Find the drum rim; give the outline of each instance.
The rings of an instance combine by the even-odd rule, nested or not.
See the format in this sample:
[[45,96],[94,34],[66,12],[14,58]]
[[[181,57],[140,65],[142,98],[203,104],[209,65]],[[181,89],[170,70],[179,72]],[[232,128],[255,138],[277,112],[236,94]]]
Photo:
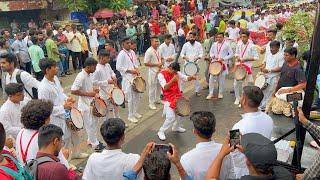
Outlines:
[[[184,67],[184,73],[189,76],[191,76],[195,75],[199,72],[199,68],[197,64],[193,62],[189,62],[185,64]],[[196,73],[192,74],[187,73],[186,71],[186,67],[192,65],[196,67]]]
[[[70,110],[71,116],[71,121],[75,127],[79,129],[83,129],[84,125],[84,122],[83,117],[81,111],[75,108],[73,108]],[[72,114],[73,110],[79,113],[79,114],[81,118],[82,123],[81,121],[81,123],[82,127],[78,127],[74,122],[72,116]]]
[[[241,66],[238,66],[235,71],[235,76],[236,80],[244,80],[246,78],[247,74],[247,72],[245,68]],[[240,69],[245,72],[243,78],[237,78],[237,73],[238,69]]]
[[137,89],[135,85],[133,89],[137,92],[142,93],[146,91],[146,81],[140,76],[138,76],[133,79],[133,83],[131,84],[136,84],[134,82],[138,80],[138,79],[141,80],[142,83],[143,81],[144,87],[142,91]]
[[178,112],[177,108],[177,106],[175,110],[177,114],[178,115],[183,117],[188,116],[189,116],[191,112],[190,101],[190,100],[182,96],[183,97],[179,97],[176,101],[176,102],[180,100],[184,100],[189,106],[189,113],[186,115]]
[[[209,73],[213,75],[217,75],[221,73],[223,69],[223,65],[219,62],[212,62],[209,67],[209,71]],[[211,73],[210,69],[212,69],[210,67],[212,67],[216,64],[219,64],[220,67],[220,71],[217,73]]]
[[[99,97],[94,99],[94,104],[98,101],[102,102],[106,108],[107,109],[107,105],[106,102],[101,98]],[[95,105],[94,108],[99,115],[99,116],[104,117],[107,115],[107,111],[106,109],[106,113],[104,114],[100,113],[96,107]]]
[[[260,88],[263,88],[265,86],[266,82],[266,77],[265,79],[264,75],[258,75],[255,80],[254,83],[254,85]],[[262,87],[258,86],[260,84],[255,83],[258,81],[256,80],[263,80],[263,83]]]
[[[123,103],[125,100],[125,96],[123,92],[120,88],[114,88],[111,93],[112,100],[115,104],[119,105],[123,104]],[[119,92],[121,95],[122,93],[123,101],[121,104],[115,102],[117,101],[113,100],[115,99],[113,95],[115,94],[112,92]]]

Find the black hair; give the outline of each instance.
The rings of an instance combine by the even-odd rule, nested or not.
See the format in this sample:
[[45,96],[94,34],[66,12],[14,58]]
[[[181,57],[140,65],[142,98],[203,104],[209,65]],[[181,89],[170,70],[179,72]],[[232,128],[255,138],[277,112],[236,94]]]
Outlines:
[[217,34],[216,32],[216,37],[218,35],[222,35],[224,38],[224,33],[222,32],[218,32]]
[[172,39],[172,35],[170,34],[165,34],[164,38],[167,39]]
[[262,91],[259,87],[255,86],[245,86],[243,89],[243,93],[246,98],[247,96],[248,104],[249,106],[253,108],[259,107],[260,104],[264,97],[264,95]]
[[86,58],[86,59],[83,66],[84,66],[84,68],[88,66],[93,66],[97,65],[97,61],[93,58],[91,57],[90,57]]
[[143,166],[144,173],[147,180],[169,180],[170,178],[171,161],[167,158],[167,154],[163,152],[158,151],[154,151],[147,156],[144,161]]
[[44,58],[40,60],[39,64],[41,71],[45,74],[46,74],[46,70],[52,68],[52,67],[56,67],[57,65],[56,61],[53,60],[49,58]]
[[39,128],[45,124],[45,122],[50,116],[52,112],[53,108],[53,104],[51,101],[36,99],[30,101],[22,108],[21,113],[21,122],[26,129],[38,130]]
[[123,120],[119,118],[109,118],[102,124],[100,128],[100,132],[105,142],[109,145],[116,145],[121,139],[124,135],[125,129],[125,124]]
[[216,28],[214,28],[209,31],[209,35],[210,37],[214,37],[217,33],[218,32]]
[[234,20],[230,20],[228,23],[228,24],[235,25],[235,21]]
[[193,113],[190,118],[192,120],[195,130],[197,131],[199,136],[206,139],[210,139],[215,131],[216,121],[215,117],[213,113],[208,111],[199,111]]
[[151,35],[150,40],[159,40],[158,36],[152,36]]
[[243,34],[249,37],[250,33],[250,32],[246,30],[242,30],[240,33],[241,36]]
[[174,62],[172,63],[168,66],[172,68],[172,69],[176,71],[180,71],[180,64],[178,62]]
[[110,52],[105,49],[102,49],[100,50],[98,56],[99,54],[99,58],[104,57],[110,57]]
[[38,37],[34,35],[32,36],[31,37],[31,41],[35,46],[38,42]]
[[48,30],[46,34],[47,34],[48,37],[53,36],[53,31],[52,30]]
[[0,55],[0,58],[4,58],[6,61],[7,62],[10,64],[12,64],[12,62],[15,66],[16,68],[17,62],[18,64],[16,56],[12,53],[4,53]]
[[298,53],[297,48],[293,47],[288,47],[290,48],[286,48],[284,51],[284,53],[289,53],[287,54],[294,55],[296,57]]
[[277,30],[275,29],[271,29],[267,30],[267,33],[273,33],[275,36],[277,34]]
[[47,147],[50,143],[54,141],[55,138],[62,139],[63,134],[64,134],[61,128],[53,124],[43,125],[39,130],[38,139],[38,143],[39,149],[45,147]]
[[121,39],[121,43],[124,43],[126,41],[131,40],[130,37],[125,37]]
[[23,92],[24,88],[24,85],[20,83],[10,83],[6,85],[5,86],[5,92],[8,96],[18,94],[16,93]]
[[6,139],[6,133],[3,125],[0,121],[0,151],[2,151],[5,145]]
[[280,47],[280,42],[276,40],[270,42],[270,47],[277,46],[275,47]]

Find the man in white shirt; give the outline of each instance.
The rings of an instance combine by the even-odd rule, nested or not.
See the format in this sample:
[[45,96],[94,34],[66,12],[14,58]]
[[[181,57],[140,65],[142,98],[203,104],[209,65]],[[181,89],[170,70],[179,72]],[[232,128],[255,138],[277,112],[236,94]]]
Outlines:
[[[113,89],[114,88],[118,88],[116,75],[112,69],[109,63],[110,59],[110,54],[107,50],[103,49],[99,51],[99,61],[96,68],[95,72],[93,74],[93,84],[99,87],[100,89],[99,93],[100,97],[107,103],[108,110],[109,109],[107,113],[107,117],[111,118],[112,117],[116,118],[120,118],[119,110],[118,106],[114,105],[111,100],[109,93],[111,93]],[[112,116],[108,113],[113,112]]]
[[[265,58],[271,54],[270,47],[270,43],[275,40],[276,40],[277,30],[275,29],[269,29],[267,32],[266,36],[269,41],[268,42],[265,47],[266,48],[263,48],[261,49],[261,53],[264,53],[265,51]],[[280,46],[280,50],[282,48],[281,44]]]
[[6,131],[7,139],[9,138],[13,140],[16,139],[17,135],[22,128],[23,127],[20,120],[21,116],[21,110],[24,105],[23,101],[24,97],[24,92],[23,86],[22,84],[14,83],[10,83],[6,85],[5,89],[6,95],[7,93],[8,98],[2,106],[1,105],[0,112],[0,121],[3,125]]
[[235,26],[235,22],[236,21],[232,20],[228,22],[229,26],[226,30],[226,33],[230,34],[229,35],[229,39],[233,40],[233,41],[237,42],[239,37],[240,37],[240,30],[239,28]]
[[155,103],[159,103],[160,101],[160,94],[161,89],[158,81],[156,76],[160,71],[164,64],[164,60],[162,58],[158,48],[159,46],[159,41],[158,37],[151,37],[151,47],[148,48],[145,54],[144,61],[145,66],[149,68],[148,76],[149,94],[149,108],[153,110],[157,110],[156,109]]
[[[89,158],[85,167],[82,179],[85,180],[100,180],[111,179],[109,180],[123,179],[123,173],[127,171],[132,170],[136,163],[140,157],[138,154],[133,154],[129,153],[129,154],[122,152],[122,146],[125,141],[125,124],[122,119],[116,118],[110,118],[105,121],[101,126],[100,131],[103,138],[107,145],[107,148],[100,153],[93,153]],[[143,174],[139,175],[139,179],[143,179]]]
[[175,110],[176,106],[176,101],[183,96],[179,87],[179,83],[178,82],[179,80],[188,81],[194,80],[197,78],[194,76],[189,76],[189,77],[185,75],[180,72],[180,67],[179,63],[175,62],[171,64],[170,64],[168,68],[163,69],[158,75],[158,79],[161,86],[163,95],[164,107],[165,121],[159,130],[157,134],[160,140],[164,141],[165,139],[166,141],[165,131],[171,127],[172,125],[172,131],[182,133],[186,131],[186,129],[182,128],[181,125],[182,122],[185,118],[179,115],[176,119],[176,114]]
[[[259,107],[264,95],[261,89],[255,86],[245,86],[243,89],[243,93],[241,99],[241,106],[245,114],[242,115],[242,119],[233,126],[232,130],[239,129],[242,135],[249,133],[256,133],[260,134],[269,139],[271,139],[272,134],[274,125],[273,121],[271,117],[265,113],[260,111]],[[234,167],[236,178],[238,178],[244,175],[248,175],[249,173],[245,161],[245,156],[238,151],[233,152],[235,153],[231,153],[232,158],[234,162]]]
[[247,28],[249,32],[257,32],[258,30],[258,25],[257,20],[256,22],[253,14],[250,18],[250,20],[247,25]]
[[[193,129],[193,133],[196,137],[197,144],[195,148],[189,151],[182,155],[181,159],[181,163],[187,174],[194,180],[201,180],[205,179],[206,173],[212,162],[216,157],[220,151],[222,144],[215,142],[212,138],[213,133],[215,132],[216,126],[216,120],[214,114],[210,112],[203,111],[199,111],[192,114],[190,118],[193,123],[194,128]],[[224,160],[220,173],[219,179],[223,180],[227,179],[231,179],[234,175],[231,157],[227,156]]]
[[3,72],[7,72],[5,78],[5,84],[14,83],[20,83],[24,85],[24,94],[25,96],[24,101],[26,102],[34,98],[37,98],[38,94],[36,93],[39,83],[32,75],[25,71],[16,68],[17,62],[18,64],[17,59],[15,55],[11,53],[5,53],[0,56],[0,65]]
[[81,154],[75,151],[80,148],[74,148],[80,145],[80,138],[79,132],[71,129],[72,122],[66,120],[66,110],[70,110],[73,106],[76,101],[70,97],[66,96],[59,80],[57,76],[58,70],[57,63],[50,59],[44,59],[40,61],[40,66],[45,75],[43,79],[39,85],[38,91],[39,95],[39,99],[44,99],[49,101],[53,103],[53,111],[51,115],[51,119],[50,123],[56,125],[62,129],[64,134],[63,138],[65,142],[65,147],[69,149],[73,148],[73,157],[80,158],[85,158],[89,156],[83,153]]
[[132,82],[135,77],[140,75],[140,72],[138,68],[139,66],[139,62],[136,56],[134,51],[130,49],[131,43],[131,42],[130,38],[126,37],[122,40],[122,44],[123,50],[120,51],[117,57],[116,65],[116,69],[120,72],[123,79],[122,80],[122,90],[124,91],[126,98],[128,102],[128,119],[130,122],[137,123],[139,118],[142,118],[142,114],[141,116],[137,111],[139,104],[140,97],[139,93],[135,92],[132,87]]
[[99,88],[93,86],[92,77],[92,72],[93,74],[96,68],[97,62],[95,59],[91,58],[87,58],[84,63],[84,67],[80,73],[79,73],[75,79],[71,88],[71,94],[79,96],[78,104],[78,108],[82,113],[82,114],[84,121],[84,126],[86,130],[88,137],[88,142],[92,147],[95,151],[101,151],[104,147],[104,145],[98,141],[96,131],[97,133],[97,130],[98,118],[93,115],[90,105],[93,100],[94,97],[98,96],[99,90]]
[[[200,60],[203,56],[204,54],[202,46],[199,42],[195,40],[196,36],[196,34],[194,33],[189,33],[189,41],[184,44],[181,51],[180,55],[183,60],[185,60],[185,63],[183,64],[187,64],[189,62],[193,62],[197,64],[198,60]],[[200,83],[199,79],[196,79],[195,82],[195,90],[196,96],[201,96],[200,91],[199,93],[201,86],[200,88]],[[184,89],[182,86],[181,90],[183,91]]]
[[239,105],[240,101],[240,87],[246,86],[248,83],[252,83],[253,82],[253,78],[251,66],[252,66],[252,61],[258,60],[259,56],[255,46],[252,42],[249,41],[249,32],[247,31],[242,31],[241,34],[241,40],[238,44],[237,46],[235,55],[236,59],[236,66],[241,66],[245,68],[247,72],[247,75],[243,81],[239,81],[235,79],[234,80],[234,87],[235,95],[236,99],[234,103],[235,105]]
[[263,28],[264,29],[268,28],[268,23],[266,17],[265,19],[265,14],[261,14],[260,17],[261,18],[257,21],[258,27],[259,28]]
[[[21,122],[23,125],[23,129],[21,129],[17,136],[16,141],[16,156],[19,162],[24,165],[29,161],[36,158],[36,155],[39,150],[38,141],[38,132],[41,127],[50,123],[50,117],[53,110],[53,105],[50,101],[42,100],[31,100],[22,108],[21,113]],[[68,162],[60,150],[58,157],[61,163],[65,165],[69,170],[69,166]]]
[[164,65],[165,69],[167,67],[175,60],[176,56],[175,48],[173,44],[172,43],[172,35],[170,34],[166,34],[164,38],[164,43],[163,43],[159,46],[159,50],[161,58],[164,60]]
[[90,22],[89,29],[87,29],[87,33],[89,41],[91,51],[92,51],[94,59],[95,58],[97,58],[97,52],[99,44],[98,41],[98,33],[96,29],[95,30],[95,26],[92,22],[91,24]]
[[174,20],[174,17],[172,17],[170,22],[168,24],[168,33],[174,37],[175,37],[177,33],[176,24]]
[[264,74],[266,78],[266,82],[268,83],[267,88],[263,89],[264,97],[260,105],[260,110],[265,110],[266,106],[268,102],[271,98],[272,97],[272,93],[276,90],[277,84],[280,76],[281,68],[284,62],[284,59],[283,52],[280,51],[280,42],[278,41],[272,41],[270,44],[270,49],[271,53],[267,56],[266,54],[264,61],[264,65],[261,68],[261,70]]
[[231,47],[225,42],[224,37],[224,33],[217,33],[216,38],[216,40],[211,47],[210,52],[211,63],[215,62],[219,62],[222,64],[222,68],[221,72],[218,76],[214,76],[210,74],[209,83],[209,94],[206,99],[212,99],[213,97],[214,87],[214,83],[218,78],[219,90],[218,98],[221,99],[223,98],[223,94],[225,86],[225,78],[228,73],[228,67],[229,61],[233,56],[233,51]]
[[75,71],[78,69],[83,68],[81,67],[82,63],[80,62],[81,60],[81,53],[82,49],[81,44],[81,35],[79,31],[78,32],[76,25],[72,26],[72,30],[68,33],[67,32],[67,37],[69,44],[70,42],[69,46],[72,59],[72,63],[74,71]]

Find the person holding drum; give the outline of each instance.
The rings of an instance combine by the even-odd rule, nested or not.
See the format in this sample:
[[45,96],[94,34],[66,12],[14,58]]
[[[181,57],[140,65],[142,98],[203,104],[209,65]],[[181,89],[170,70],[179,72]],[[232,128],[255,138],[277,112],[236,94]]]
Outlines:
[[170,126],[172,126],[172,130],[178,132],[182,133],[186,131],[185,129],[181,127],[181,122],[184,117],[180,116],[179,115],[177,120],[175,115],[179,113],[180,112],[176,112],[177,104],[176,104],[178,99],[183,98],[181,91],[179,87],[179,82],[178,84],[179,79],[186,81],[197,80],[196,76],[187,76],[181,73],[180,71],[180,67],[179,63],[175,62],[174,62],[168,66],[170,67],[161,70],[158,75],[158,79],[161,86],[164,97],[164,113],[166,117],[165,121],[162,126],[159,130],[157,134],[159,138],[159,139],[164,141],[166,139],[165,132]]
[[210,53],[211,62],[209,66],[209,71],[210,75],[209,82],[209,94],[206,99],[211,99],[213,98],[214,86],[215,79],[218,79],[219,87],[219,92],[218,97],[219,99],[223,98],[223,94],[225,86],[225,78],[228,73],[228,62],[233,56],[233,51],[231,47],[224,41],[224,33],[221,32],[216,34],[216,42],[211,46]]
[[[180,55],[183,60],[185,60],[184,72],[185,75],[197,75],[199,70],[198,61],[199,60],[203,57],[204,54],[202,46],[199,42],[195,40],[196,36],[196,34],[191,32],[190,34],[189,32],[189,41],[184,44],[181,51]],[[201,96],[200,91],[199,93],[201,86],[200,88],[200,83],[199,79],[196,79],[195,82],[195,90],[196,96]],[[185,67],[191,65],[192,63],[192,66],[196,66],[197,71],[194,73],[193,68],[189,68],[191,69],[191,72],[189,73],[185,71],[186,69]],[[182,92],[184,89],[182,86],[181,88]]]
[[142,118],[142,114],[141,116],[137,111],[137,109],[139,105],[139,101],[140,97],[138,92],[134,91],[132,82],[136,77],[140,75],[140,72],[138,68],[139,66],[139,62],[134,51],[130,49],[131,41],[129,37],[126,37],[122,39],[122,45],[123,49],[119,52],[116,63],[116,68],[121,74],[123,78],[122,83],[122,90],[124,91],[126,98],[128,102],[128,119],[130,122],[137,123],[139,118]]
[[[75,131],[71,128],[72,124],[72,120],[67,120],[65,115],[67,110],[71,110],[73,108],[75,101],[73,98],[66,96],[59,80],[57,76],[58,70],[57,64],[54,60],[46,58],[40,61],[40,67],[44,73],[44,77],[39,85],[38,89],[38,93],[39,99],[44,99],[53,102],[53,111],[51,117],[51,124],[57,125],[59,127],[63,130],[64,134],[63,138],[65,142],[65,147],[69,149],[72,148],[75,150],[78,148],[73,148],[80,144],[80,140],[78,131]],[[75,158],[87,158],[88,154],[76,152],[73,152],[72,157]]]
[[[109,114],[110,111],[114,112],[113,113],[113,117],[116,118],[120,118],[118,106],[117,106],[113,103],[112,102],[112,92],[114,88],[120,89],[117,85],[117,80],[116,75],[112,69],[109,63],[110,54],[107,50],[103,49],[99,51],[99,61],[96,68],[95,72],[93,74],[93,84],[99,87],[100,89],[99,94],[102,99],[107,103],[108,110],[107,113],[107,118],[111,118]],[[124,101],[124,95],[122,92],[123,98]],[[122,105],[124,102],[123,100]]]
[[95,59],[90,57],[86,59],[84,63],[84,67],[82,70],[76,77],[71,88],[71,94],[79,96],[78,104],[78,108],[82,113],[82,114],[84,121],[85,128],[88,136],[88,141],[89,145],[91,145],[94,150],[99,152],[106,147],[102,144],[102,143],[98,141],[96,131],[97,133],[98,118],[93,115],[93,111],[91,109],[91,104],[94,99],[95,98],[99,96],[99,88],[93,86],[93,84],[91,74],[95,72],[96,68],[97,62]]
[[153,110],[157,110],[156,109],[155,103],[160,103],[160,94],[161,89],[159,83],[157,79],[157,75],[160,71],[164,64],[163,58],[162,60],[158,47],[159,47],[159,41],[158,37],[154,36],[152,37],[151,38],[151,47],[148,48],[145,54],[144,61],[145,66],[149,68],[148,78],[149,92],[149,108]]
[[257,86],[257,83],[262,85],[260,87],[264,93],[264,97],[260,105],[260,110],[265,110],[266,105],[272,96],[273,91],[274,92],[277,85],[278,80],[279,80],[281,68],[284,62],[284,59],[283,54],[280,50],[280,42],[278,41],[272,41],[270,44],[270,49],[271,53],[267,55],[266,56],[264,60],[264,64],[260,69],[263,74],[260,76],[262,76],[266,79],[262,80],[262,81],[266,82],[263,84],[260,82],[256,82],[261,78],[257,78],[261,75],[257,75],[257,77],[255,81],[255,85]]
[[172,42],[172,35],[170,34],[166,34],[165,37],[164,43],[163,43],[159,46],[159,50],[161,57],[165,62],[164,61],[164,66],[165,68],[169,66],[175,59],[176,57],[176,53],[174,44]]
[[242,31],[240,37],[241,37],[241,41],[239,42],[237,46],[235,55],[236,61],[235,71],[234,88],[236,100],[235,100],[234,104],[240,106],[240,87],[242,87],[248,85],[248,83],[253,83],[253,79],[251,65],[252,67],[252,61],[258,60],[259,56],[255,46],[250,40],[249,42],[249,32],[247,31]]

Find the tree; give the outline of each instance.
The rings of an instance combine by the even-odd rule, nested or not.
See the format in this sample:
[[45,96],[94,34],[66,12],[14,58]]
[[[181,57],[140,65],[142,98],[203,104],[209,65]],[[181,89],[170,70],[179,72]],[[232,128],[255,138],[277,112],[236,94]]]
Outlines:
[[128,3],[128,0],[60,0],[62,1],[62,3],[66,4],[66,7],[72,11],[83,11],[87,12],[92,13],[102,8],[107,8],[112,10],[115,12],[117,12],[123,9],[129,9],[131,4]]

